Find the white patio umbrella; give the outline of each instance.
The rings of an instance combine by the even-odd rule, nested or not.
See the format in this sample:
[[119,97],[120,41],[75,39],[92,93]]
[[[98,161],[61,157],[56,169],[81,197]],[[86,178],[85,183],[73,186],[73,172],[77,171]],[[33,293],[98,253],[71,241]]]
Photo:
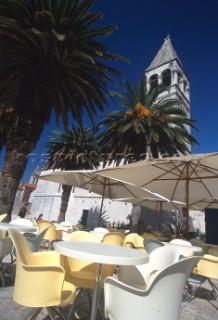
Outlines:
[[162,198],[157,198],[148,197],[144,198],[132,198],[118,199],[121,201],[129,202],[133,204],[133,205],[144,206],[150,209],[161,212],[165,210],[178,210],[185,206],[186,205],[184,202],[174,201],[170,201],[166,199]]
[[208,208],[218,208],[218,197],[214,198],[208,198],[202,199],[193,203],[191,203],[192,207],[194,207],[199,210],[203,211]]
[[144,206],[155,211],[159,214],[159,229],[161,225],[162,215],[163,211],[170,211],[174,212],[179,210],[186,205],[185,204],[184,202],[172,201],[170,201],[166,199],[162,198],[157,199],[159,198],[145,197],[147,198],[137,198],[121,199],[121,201],[124,201],[132,203],[134,205],[140,206]]
[[81,171],[56,171],[46,174],[42,173],[39,177],[39,179],[45,180],[49,181],[81,188],[88,190],[102,196],[99,218],[99,224],[101,217],[102,211],[104,198],[115,199],[123,198],[146,197],[151,196],[155,198],[159,197],[150,192],[144,189],[137,187],[134,185],[111,178],[105,177],[98,174],[98,170],[83,170]]
[[165,158],[161,159],[147,160],[110,169],[101,170],[99,174],[110,177],[119,179],[131,183],[159,194],[172,201],[180,201],[185,203],[187,208],[189,208],[190,204],[205,198],[212,198],[218,196],[218,153],[210,153],[206,154],[200,154]]

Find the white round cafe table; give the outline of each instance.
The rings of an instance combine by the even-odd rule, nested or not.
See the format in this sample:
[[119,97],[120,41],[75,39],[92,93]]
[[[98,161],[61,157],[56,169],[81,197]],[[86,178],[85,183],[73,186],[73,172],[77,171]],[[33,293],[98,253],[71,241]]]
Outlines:
[[97,305],[99,286],[101,277],[102,269],[102,264],[125,265],[134,265],[147,263],[149,259],[148,253],[134,249],[128,248],[107,244],[98,243],[75,241],[58,241],[54,246],[56,251],[65,256],[93,262],[99,263],[100,267],[99,268],[98,279],[96,287],[94,291],[94,295],[92,303],[91,320],[96,320],[96,315]]
[[8,223],[1,222],[0,225],[0,230],[9,230],[7,229],[12,228],[16,229],[21,232],[35,232],[37,231],[37,227],[33,226],[22,225],[18,224]]
[[201,247],[195,246],[188,246],[174,243],[166,242],[162,242],[166,245],[167,245],[177,248],[180,252],[182,254],[185,252],[189,252],[187,251],[199,253],[203,251]]

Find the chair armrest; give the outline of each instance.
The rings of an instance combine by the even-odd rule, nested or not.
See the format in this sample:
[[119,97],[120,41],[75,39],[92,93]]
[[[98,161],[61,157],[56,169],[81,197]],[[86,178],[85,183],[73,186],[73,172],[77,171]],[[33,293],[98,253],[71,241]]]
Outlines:
[[133,294],[138,294],[143,293],[147,290],[144,288],[145,289],[136,288],[125,283],[118,280],[118,279],[109,276],[109,277],[106,278],[104,283],[104,287],[108,285],[107,284],[115,286],[119,288],[127,291]]
[[[14,295],[14,300],[18,303],[31,307],[39,307],[48,306],[48,296],[50,305],[59,305],[65,276],[65,271],[63,267],[59,266],[50,266],[28,265],[23,265],[18,260],[17,265]],[[25,279],[25,285],[23,284]]]
[[206,254],[200,259],[210,260],[208,261],[218,262],[218,257],[217,256],[209,255],[211,254]]
[[60,266],[61,264],[60,258],[60,254],[55,251],[40,251],[38,252],[33,252],[31,256],[31,259],[30,264],[33,265],[46,265],[51,266],[55,265],[56,266]]

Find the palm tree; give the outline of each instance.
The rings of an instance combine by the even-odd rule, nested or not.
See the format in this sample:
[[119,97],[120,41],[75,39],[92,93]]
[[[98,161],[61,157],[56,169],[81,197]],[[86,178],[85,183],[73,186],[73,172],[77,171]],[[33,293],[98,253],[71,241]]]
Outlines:
[[82,119],[85,112],[93,120],[98,109],[102,111],[106,102],[108,80],[114,82],[113,76],[120,76],[119,72],[105,63],[120,58],[116,55],[110,54],[105,46],[96,39],[110,34],[116,29],[115,25],[98,28],[92,26],[103,16],[98,12],[91,13],[90,9],[94,0],[67,0],[63,1],[57,0],[0,0],[0,103],[9,103],[14,106],[13,116],[10,117],[10,129],[7,133],[6,140],[6,154],[3,169],[3,182],[0,191],[0,211],[11,213],[12,208],[18,184],[24,173],[28,159],[27,155],[33,151],[45,125],[49,122],[53,111],[57,120],[61,117],[65,128],[67,128],[69,113],[78,123],[82,123]]
[[163,86],[157,86],[146,93],[145,86],[144,78],[142,78],[139,87],[135,84],[132,87],[127,80],[125,83],[126,89],[123,95],[116,91],[113,95],[120,99],[120,105],[126,109],[115,111],[107,115],[103,121],[99,124],[99,128],[108,128],[101,133],[100,144],[103,151],[112,153],[111,159],[118,163],[122,157],[126,157],[126,161],[132,160],[137,161],[145,157],[151,156],[156,159],[160,154],[173,155],[177,153],[185,154],[190,152],[189,149],[190,144],[198,144],[197,140],[189,133],[189,128],[193,128],[197,129],[194,124],[195,120],[188,118],[180,101],[176,99],[164,98],[160,98],[160,94],[169,89]]
[[9,129],[10,131],[10,120],[14,111],[13,107],[12,107],[8,105],[3,104],[1,105],[0,106],[0,150],[1,152],[4,145],[5,147],[6,142],[6,138],[8,131]]
[[[47,152],[49,155],[47,161],[47,169],[75,170],[90,169],[96,169],[100,164],[100,159],[99,150],[97,142],[97,137],[91,133],[91,129],[87,129],[84,125],[84,127],[76,128],[73,125],[71,130],[70,127],[66,132],[62,132],[55,130],[52,132],[56,135],[49,137],[50,141],[46,146]],[[61,203],[58,219],[58,222],[65,221],[65,216],[67,209],[71,191],[73,186],[66,185],[62,185],[62,190],[63,188]]]

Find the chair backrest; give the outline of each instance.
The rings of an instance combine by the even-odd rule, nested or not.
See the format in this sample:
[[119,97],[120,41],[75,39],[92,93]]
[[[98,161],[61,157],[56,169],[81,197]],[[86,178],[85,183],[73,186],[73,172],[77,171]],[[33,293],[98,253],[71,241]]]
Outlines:
[[36,235],[29,233],[25,233],[23,234],[25,237],[32,252],[36,252],[40,250],[40,248],[42,241],[44,238],[46,233],[49,228],[50,227],[48,227],[43,230],[37,235]]
[[144,238],[155,238],[153,239],[157,238],[155,234],[151,233],[148,233],[146,232],[140,235]]
[[195,269],[194,268],[194,273],[198,275],[205,276],[203,277],[218,279],[218,257],[209,254],[205,254],[205,255],[201,257]]
[[154,271],[159,271],[176,262],[179,261],[180,256],[180,252],[176,249],[168,246],[162,246],[152,251],[149,255],[149,262],[145,264],[132,266],[120,266],[119,271],[119,280],[127,284],[132,285],[139,288],[146,288],[150,275]]
[[[66,279],[70,282],[79,287],[92,288],[96,286],[96,279],[98,267],[98,265],[89,261],[82,260],[74,258],[70,258],[65,256],[61,256],[62,262],[66,271]],[[67,241],[76,241],[93,242],[100,243],[100,240],[93,234],[89,232],[85,231],[74,231],[67,237]]]
[[176,238],[172,240],[171,239],[170,243],[175,244],[187,246],[192,246],[191,242],[188,241],[183,239]]
[[138,319],[173,320],[179,320],[180,318],[181,305],[185,284],[194,266],[198,263],[199,257],[191,257],[177,262],[167,267],[158,273],[153,281],[147,289],[142,290],[129,285],[127,285],[112,277],[106,278],[104,287],[105,297],[105,316],[111,320],[118,320],[123,319],[127,320]]
[[[124,240],[125,240],[125,236],[123,233],[117,232],[110,232],[106,234],[105,234],[102,240],[102,244],[107,244],[119,246],[123,246]],[[102,278],[103,279],[104,279],[108,276],[112,276],[114,272],[115,268],[115,266],[113,265],[104,265],[103,269]],[[103,286],[103,281],[102,284]]]
[[62,238],[62,232],[61,230],[57,230],[56,227],[54,229],[51,225],[51,227],[48,227],[46,232],[43,237],[44,240],[54,241],[59,240],[63,239]]
[[9,215],[6,213],[1,213],[0,216],[0,222],[1,222]]
[[[172,240],[171,239],[170,243],[176,245],[180,245],[190,247],[192,246],[192,243],[184,239],[176,238]],[[181,259],[183,257],[190,257],[194,255],[194,252],[189,250],[185,251],[183,251],[181,255]]]
[[61,240],[62,236],[62,234],[61,230],[57,230],[55,224],[53,222],[45,220],[42,220],[38,222],[39,232],[40,233],[45,229],[47,229],[47,231],[44,235],[43,239],[46,240],[53,241],[57,240]]
[[148,238],[150,237],[146,238],[145,238],[143,242],[145,248],[148,253],[150,253],[154,250],[162,246],[164,246],[164,244],[160,241],[159,240],[154,238]]
[[106,234],[105,234],[102,240],[102,243],[107,244],[111,244],[121,246],[123,246],[124,241],[125,237],[125,235],[119,232],[110,232]]
[[14,246],[16,250],[16,255],[18,260],[19,259],[20,260],[22,264],[27,264],[29,263],[31,259],[32,253],[25,238],[20,232],[13,228],[9,228],[9,234],[13,242]]
[[100,241],[98,237],[96,237],[96,235],[87,231],[80,230],[82,231],[76,230],[78,231],[74,231],[69,234],[66,240],[69,241],[75,240],[76,241],[82,241],[95,242],[99,242],[100,244]]
[[126,247],[135,248],[142,251],[146,251],[144,245],[143,241],[145,240],[142,237],[136,233],[129,233],[131,234],[127,234],[124,241],[124,246]]
[[56,229],[56,227],[54,223],[50,221],[45,220],[41,220],[39,221],[38,222],[39,232],[40,232],[46,228],[49,227]]
[[[65,293],[61,294],[64,289],[64,281],[65,273],[64,269],[60,264],[60,258],[58,253],[54,251],[38,252],[31,252],[25,237],[15,229],[9,229],[9,234],[15,246],[17,255],[16,273],[13,297],[18,304],[29,307],[41,307],[54,306],[63,304],[66,299],[75,288],[69,284]],[[66,302],[66,304],[72,303],[72,299]]]
[[[0,222],[5,222],[7,219],[8,214],[6,213],[1,213],[0,216]],[[0,230],[0,238],[5,238],[7,235],[7,230]]]
[[109,230],[105,228],[101,227],[97,227],[92,231],[90,232],[94,234],[99,238],[99,239],[101,242],[105,234],[109,233]]

